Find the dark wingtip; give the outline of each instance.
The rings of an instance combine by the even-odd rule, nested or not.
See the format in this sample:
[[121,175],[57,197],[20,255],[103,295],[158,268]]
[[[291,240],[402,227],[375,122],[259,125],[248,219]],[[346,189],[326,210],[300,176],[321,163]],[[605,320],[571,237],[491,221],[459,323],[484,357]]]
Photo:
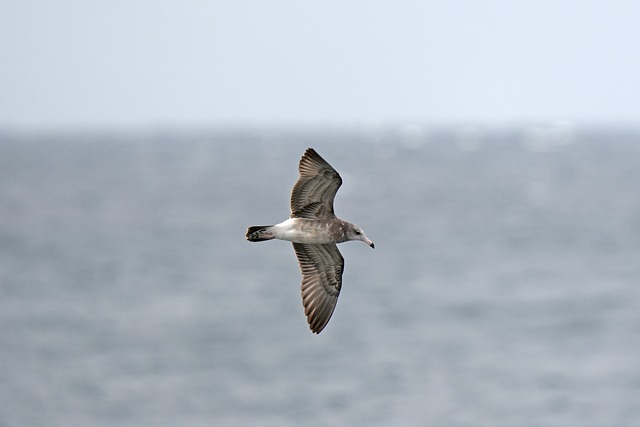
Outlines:
[[328,162],[321,156],[318,153],[314,148],[308,147],[305,151],[302,157],[304,158],[306,157],[315,161],[328,164]]
[[323,325],[313,324],[309,323],[309,328],[312,333],[318,335],[316,334],[320,334],[325,327],[327,325],[328,321],[324,323]]

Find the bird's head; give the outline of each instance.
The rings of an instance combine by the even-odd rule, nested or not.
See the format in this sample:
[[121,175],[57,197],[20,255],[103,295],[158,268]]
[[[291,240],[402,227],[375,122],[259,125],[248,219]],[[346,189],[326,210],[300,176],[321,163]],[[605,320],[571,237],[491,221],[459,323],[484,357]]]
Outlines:
[[370,240],[359,226],[352,224],[352,227],[349,228],[347,236],[349,240],[358,240],[362,241],[372,248],[375,248],[374,242]]

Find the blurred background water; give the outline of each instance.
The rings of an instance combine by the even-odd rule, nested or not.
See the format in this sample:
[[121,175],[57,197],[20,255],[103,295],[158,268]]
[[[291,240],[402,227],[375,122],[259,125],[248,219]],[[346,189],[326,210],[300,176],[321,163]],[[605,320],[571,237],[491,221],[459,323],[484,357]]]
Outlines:
[[[249,130],[43,133],[2,133],[0,150],[0,426],[345,426],[632,426],[640,423],[640,132],[629,130],[571,129],[562,126],[506,129],[393,127],[347,128],[321,131],[264,129]],[[251,245],[243,239],[247,225],[279,222],[287,217],[289,190],[297,178],[297,162],[307,146],[313,147],[341,173],[344,183],[336,199],[336,214],[361,225],[376,244],[375,251],[354,241],[339,246],[346,260],[343,292],[330,324],[318,337],[308,331],[299,295],[300,275],[290,243],[276,241]]]

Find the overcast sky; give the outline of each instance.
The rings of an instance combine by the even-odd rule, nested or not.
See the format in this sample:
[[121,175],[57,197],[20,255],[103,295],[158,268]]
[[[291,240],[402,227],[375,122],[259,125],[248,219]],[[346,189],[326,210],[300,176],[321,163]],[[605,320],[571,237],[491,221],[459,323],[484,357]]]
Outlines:
[[23,0],[0,2],[0,126],[210,125],[229,124],[348,124],[361,122],[478,123],[502,124],[562,120],[603,124],[640,123],[640,1],[539,0],[535,1],[301,1],[214,1],[164,0],[150,1]]

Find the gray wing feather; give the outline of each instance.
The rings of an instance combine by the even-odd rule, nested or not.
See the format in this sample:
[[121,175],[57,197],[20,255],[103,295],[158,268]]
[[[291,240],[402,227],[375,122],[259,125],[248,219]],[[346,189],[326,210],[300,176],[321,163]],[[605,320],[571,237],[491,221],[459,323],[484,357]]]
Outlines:
[[302,298],[308,323],[312,333],[320,333],[326,325],[333,314],[342,285],[342,276],[344,268],[344,260],[335,244],[309,244],[293,243],[294,248],[303,277],[301,287]]
[[342,179],[336,170],[327,162],[312,148],[308,148],[302,157],[299,164],[299,170],[300,176],[292,190],[291,197],[291,218],[298,217],[312,219],[334,216],[334,211],[333,204],[335,196],[342,183]]

